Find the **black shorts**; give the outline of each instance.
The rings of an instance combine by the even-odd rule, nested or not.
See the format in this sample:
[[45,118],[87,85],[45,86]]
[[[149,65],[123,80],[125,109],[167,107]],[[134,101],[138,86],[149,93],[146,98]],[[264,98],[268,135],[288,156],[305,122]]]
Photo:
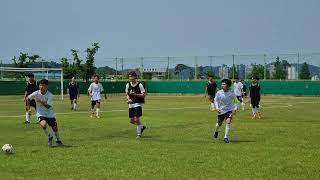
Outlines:
[[78,99],[77,98],[77,94],[69,94],[70,100]]
[[48,125],[52,127],[56,127],[57,125],[56,119],[54,118],[49,118],[41,116],[39,117],[38,118],[39,122],[43,121],[43,120],[47,122]]
[[209,94],[208,93],[208,98],[210,101],[214,101],[215,97],[215,95]]
[[251,98],[251,102],[252,108],[259,108],[260,98]]
[[137,117],[141,117],[142,115],[142,107],[136,107],[134,108],[129,108],[129,118]]
[[[30,100],[30,107],[34,107],[36,110],[36,104],[35,100]],[[28,106],[28,103],[26,101],[26,106]]]
[[228,112],[224,114],[218,115],[218,123],[221,124],[222,124],[225,119],[232,119],[232,111],[228,111]]
[[238,101],[242,103],[242,96],[237,96]]
[[91,101],[92,106],[96,105],[97,103],[100,104],[100,100],[94,100],[96,101]]

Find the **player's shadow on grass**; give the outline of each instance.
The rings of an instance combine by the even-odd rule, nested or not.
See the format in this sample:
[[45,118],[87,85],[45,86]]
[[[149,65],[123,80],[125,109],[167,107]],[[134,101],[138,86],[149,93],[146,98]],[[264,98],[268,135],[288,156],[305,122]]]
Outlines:
[[61,145],[57,145],[49,146],[51,148],[73,148],[77,147],[77,146],[65,144]]
[[243,140],[239,139],[241,140],[230,140],[230,143],[254,143],[257,141],[253,140]]

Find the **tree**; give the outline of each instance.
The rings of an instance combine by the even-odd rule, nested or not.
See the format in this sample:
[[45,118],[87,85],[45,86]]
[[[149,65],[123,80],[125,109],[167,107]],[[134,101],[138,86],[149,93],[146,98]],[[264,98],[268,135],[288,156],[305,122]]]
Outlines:
[[210,75],[211,76],[215,79],[220,79],[220,77],[216,76],[211,68],[210,70],[209,70],[205,73],[204,74],[206,77],[207,79]]
[[233,64],[233,65],[229,70],[229,79],[231,79],[238,78],[238,74],[237,69],[235,64]]
[[[30,56],[29,57],[27,53],[24,53],[20,52],[20,57],[19,55],[18,60],[15,55],[12,60],[14,63],[14,67],[19,68],[27,68],[36,62],[36,60],[40,58],[40,56],[38,55],[34,55]],[[22,78],[26,76],[26,73],[25,73],[17,72],[19,73],[14,73],[14,76],[17,78]]]
[[87,83],[91,77],[95,74],[95,71],[96,67],[94,65],[95,59],[95,55],[100,47],[99,47],[98,43],[93,43],[92,46],[94,47],[90,47],[86,49],[87,56],[86,57],[86,62],[84,66],[83,67],[84,75],[83,77]]
[[72,66],[74,71],[74,75],[76,78],[83,77],[83,66],[81,64],[82,60],[80,59],[78,54],[78,50],[72,49],[71,50],[73,58],[73,62]]
[[71,79],[74,75],[74,70],[73,68],[69,63],[67,58],[61,58],[61,63],[63,70],[63,78],[66,79]]
[[30,66],[31,64],[35,63],[38,58],[40,58],[40,56],[38,55],[34,55],[30,56],[29,57],[27,53],[24,53],[20,52],[20,55],[17,60],[16,56],[13,57],[14,66],[18,68],[26,68]]
[[305,61],[302,66],[301,71],[299,74],[299,78],[302,79],[309,79],[310,80],[311,79],[310,75],[309,66]]
[[256,77],[260,78],[259,74],[259,70],[256,64],[253,64],[255,65],[251,65],[253,66],[252,71],[249,77],[252,78],[252,77]]
[[177,64],[174,69],[175,76],[176,75],[177,75],[182,72],[182,71],[186,69],[190,69],[190,67],[184,64]]
[[173,77],[169,68],[167,66],[166,71],[164,77],[164,79],[169,80],[173,78],[171,77]]
[[275,73],[274,71],[273,77],[276,79],[286,79],[287,75],[287,73],[286,69],[289,65],[290,66],[288,62],[285,60],[284,59],[281,63],[280,60],[279,56],[277,56],[276,61],[274,64],[275,68]]

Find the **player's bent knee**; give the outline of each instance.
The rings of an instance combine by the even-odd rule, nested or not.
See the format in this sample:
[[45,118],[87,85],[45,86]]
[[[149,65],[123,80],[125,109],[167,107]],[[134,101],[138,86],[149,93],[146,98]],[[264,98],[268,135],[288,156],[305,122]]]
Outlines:
[[47,128],[47,124],[45,120],[40,120],[39,125],[43,128]]
[[232,121],[229,117],[226,121],[227,124],[231,124],[231,120]]

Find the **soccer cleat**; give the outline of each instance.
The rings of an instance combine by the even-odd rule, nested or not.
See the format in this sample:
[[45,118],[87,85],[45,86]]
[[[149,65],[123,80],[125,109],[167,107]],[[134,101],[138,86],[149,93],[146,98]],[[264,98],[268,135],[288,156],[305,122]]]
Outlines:
[[218,137],[218,132],[214,132],[214,138],[217,139]]
[[94,115],[94,112],[92,112],[90,116],[92,119]]
[[97,115],[96,114],[96,118],[100,119],[99,118],[101,117]]
[[51,146],[52,146],[52,144],[53,136],[49,136],[48,141],[48,145]]
[[143,126],[141,130],[141,136],[146,128],[146,126]]
[[56,140],[56,144],[59,145],[63,145],[62,141],[60,140]]
[[27,124],[30,124],[30,121],[26,121],[23,123]]
[[225,143],[229,143],[229,141],[228,137],[225,137],[224,140]]
[[141,135],[137,135],[136,138],[136,139],[140,139],[141,137]]

